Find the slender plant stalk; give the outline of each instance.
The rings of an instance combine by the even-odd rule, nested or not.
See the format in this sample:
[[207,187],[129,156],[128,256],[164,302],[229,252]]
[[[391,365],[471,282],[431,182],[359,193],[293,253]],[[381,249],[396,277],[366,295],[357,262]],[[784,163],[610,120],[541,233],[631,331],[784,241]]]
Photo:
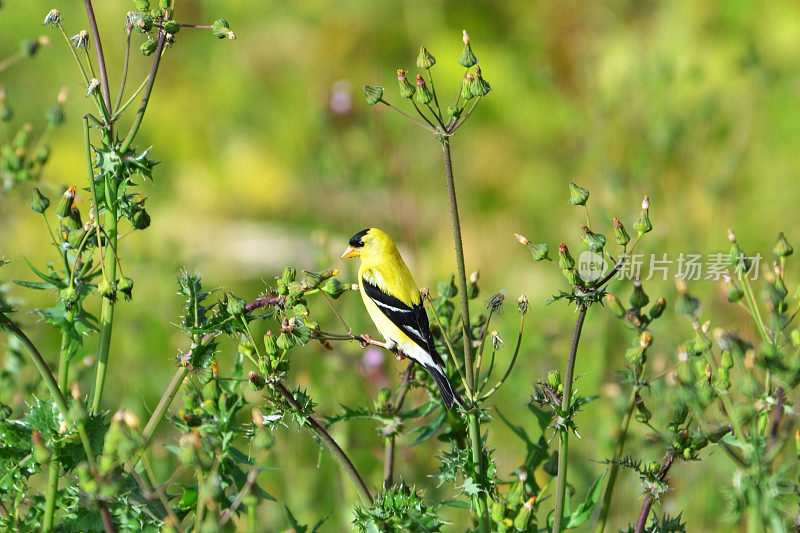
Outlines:
[[[646,524],[653,502],[652,496],[648,494],[646,498],[636,524],[635,529],[635,533],[643,533],[645,529]],[[665,458],[665,461],[659,473],[659,478],[662,482],[665,480],[669,470],[673,463],[674,459],[669,453]]]
[[157,41],[157,45],[149,74],[140,105],[131,127],[120,147],[120,152],[125,153],[130,146],[140,126],[147,108],[155,79],[159,66],[166,39],[166,35],[164,31],[159,31]]
[[[453,173],[449,139],[445,137],[441,139],[451,222],[456,259],[457,274],[461,307],[461,317],[463,333],[463,343],[465,378],[465,388],[471,399],[475,394],[474,371],[472,353],[472,347],[466,275],[462,238]],[[486,467],[482,450],[479,415],[473,411],[468,414],[468,424],[471,452],[477,471],[477,475],[480,483],[484,483]],[[488,505],[485,492],[481,491],[474,499],[476,506],[480,529],[484,533],[488,533],[490,527]]]
[[[383,486],[385,490],[392,486],[393,482],[395,455],[395,445],[396,433],[385,438],[384,471],[384,481]],[[401,412],[409,386],[414,366],[414,362],[410,361],[404,373],[403,379],[398,394],[396,404],[394,409],[395,415]]]
[[[560,533],[562,529],[568,462],[568,452],[569,432],[566,428],[559,431],[559,445],[558,466],[555,511],[552,533]],[[566,416],[570,416],[572,386],[575,362],[578,346],[587,311],[587,305],[582,303],[578,307],[578,315],[573,333],[567,362],[561,406],[561,410]]]
[[119,91],[113,110],[112,111],[114,117],[118,112],[124,93],[129,68],[130,52],[132,29],[131,24],[126,24],[126,43],[125,56],[122,79]]
[[619,469],[619,464],[617,464],[622,455],[627,434],[635,407],[636,390],[635,387],[631,394],[627,409],[619,427],[616,445],[612,464],[611,465],[607,482],[603,497],[603,501],[599,518],[595,533],[603,533],[607,522],[611,506],[615,484]]
[[[364,505],[373,506],[373,500],[369,490],[355,467],[347,455],[321,424],[312,417],[308,416],[307,421],[309,429],[316,434],[318,438],[322,441],[349,477],[360,497]],[[292,408],[302,412],[302,407],[297,401],[292,394],[282,383],[278,382],[273,385]]]
[[112,108],[109,82],[106,67],[102,46],[97,24],[95,17],[91,0],[84,0],[86,10],[92,35],[94,47],[96,52],[100,77],[101,87],[104,105],[109,117],[110,116]]
[[[2,315],[0,315],[0,326],[9,330],[25,347],[31,359],[45,383],[52,397],[64,418],[69,419],[69,408],[67,404],[66,399],[59,388],[57,382],[40,353],[33,343],[22,330],[11,321]],[[75,425],[86,454],[86,458],[91,470],[95,470],[95,464],[94,457],[84,425],[82,421],[77,421]]]
[[[47,492],[46,492],[44,517],[42,523],[42,532],[48,532],[52,531],[54,526],[55,506],[57,496],[59,479],[59,461],[54,454],[49,462]],[[68,377],[68,361],[69,335],[67,331],[62,330],[62,336],[61,347],[59,355],[58,372],[58,385],[62,393],[66,390]]]

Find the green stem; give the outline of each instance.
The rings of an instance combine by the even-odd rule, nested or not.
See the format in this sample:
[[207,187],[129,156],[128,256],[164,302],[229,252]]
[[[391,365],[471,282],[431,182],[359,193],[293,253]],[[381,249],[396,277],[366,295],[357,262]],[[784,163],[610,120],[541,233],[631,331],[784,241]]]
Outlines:
[[[574,369],[577,350],[587,311],[587,304],[579,304],[578,309],[578,314],[571,341],[564,381],[564,388],[561,403],[562,416],[566,418],[565,423],[571,416],[571,398]],[[557,483],[553,533],[560,533],[562,529],[568,462],[568,451],[569,431],[567,427],[559,431],[559,449]]]
[[[448,195],[450,219],[456,256],[456,262],[461,308],[461,317],[463,333],[464,368],[465,372],[465,387],[471,396],[475,395],[474,373],[468,297],[465,265],[462,238],[453,173],[449,138],[442,138],[443,158]],[[477,413],[473,411],[468,415],[468,423],[471,451],[479,483],[485,483],[485,475],[486,469],[480,431],[480,421]],[[488,533],[490,527],[488,506],[486,493],[482,491],[474,498],[480,529],[484,533]]]
[[[319,422],[312,417],[310,415],[307,419],[307,426],[323,443],[331,453],[348,476],[358,493],[363,504],[370,507],[374,504],[372,497],[362,478],[349,458],[342,449]],[[293,395],[282,383],[278,382],[273,385],[292,408],[303,413],[303,408],[296,400]]]
[[[388,489],[393,485],[395,454],[395,442],[397,433],[394,433],[389,436],[385,437],[384,464],[384,481],[383,485],[384,489]],[[414,367],[414,362],[410,361],[404,374],[401,386],[398,393],[396,404],[394,408],[394,413],[398,414],[401,412],[408,388],[410,383],[411,377]]]
[[120,153],[125,153],[130,146],[140,126],[147,108],[164,47],[166,38],[166,34],[162,31],[159,31],[156,49],[154,53],[154,57],[147,80],[147,84],[145,87],[140,106],[138,110],[133,123],[120,148]]
[[631,393],[627,408],[620,425],[612,464],[611,465],[608,479],[603,497],[603,502],[598,523],[594,533],[603,533],[606,525],[611,506],[615,484],[619,469],[619,464],[617,464],[622,455],[626,438],[630,423],[635,407],[636,389],[634,388]]
[[[59,479],[59,462],[54,454],[50,460],[48,472],[48,481],[45,504],[45,510],[42,525],[42,532],[49,532],[53,530]],[[59,355],[58,372],[58,382],[59,388],[62,392],[66,390],[68,378],[68,362],[69,336],[67,330],[62,330],[62,336],[61,347]]]
[[[9,330],[25,347],[31,359],[45,383],[52,397],[65,420],[69,420],[71,418],[66,400],[49,368],[38,350],[32,342],[18,326],[4,316],[0,314],[0,326]],[[95,470],[95,465],[94,458],[88,437],[82,420],[75,423],[80,438],[86,454],[86,458],[91,470]]]
[[84,0],[85,6],[93,39],[93,43],[96,53],[99,71],[104,106],[110,116],[112,108],[109,83],[103,51],[99,32],[92,5],[91,0]]

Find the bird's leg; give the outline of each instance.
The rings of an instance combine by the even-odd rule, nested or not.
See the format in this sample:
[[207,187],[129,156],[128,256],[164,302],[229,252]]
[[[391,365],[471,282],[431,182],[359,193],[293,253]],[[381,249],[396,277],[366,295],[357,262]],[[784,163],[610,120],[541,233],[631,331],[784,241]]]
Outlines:
[[394,343],[386,343],[378,341],[373,339],[367,334],[362,334],[359,338],[361,347],[365,348],[370,345],[378,346],[391,351],[395,347]]

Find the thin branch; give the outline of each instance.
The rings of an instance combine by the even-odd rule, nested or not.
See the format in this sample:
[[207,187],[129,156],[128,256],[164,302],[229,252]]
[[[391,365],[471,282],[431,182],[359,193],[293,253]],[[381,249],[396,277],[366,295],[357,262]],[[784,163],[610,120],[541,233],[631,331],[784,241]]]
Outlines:
[[381,99],[380,102],[387,106],[391,109],[420,126],[428,130],[433,133],[437,132],[435,128],[433,128],[431,124],[426,124],[416,119],[397,108],[385,100]]
[[[572,336],[563,386],[562,403],[561,409],[563,417],[567,418],[571,416],[571,398],[574,369],[578,346],[587,311],[587,304],[579,304],[578,309],[578,315]],[[568,429],[561,429],[559,435],[558,469],[555,509],[552,533],[561,533],[562,527],[566,489],[568,445],[569,436]]]
[[106,69],[106,65],[103,53],[101,41],[95,16],[91,0],[84,0],[93,40],[96,52],[99,70],[102,93],[106,110],[111,114],[111,100],[109,83]]
[[241,505],[244,499],[249,493],[257,479],[259,470],[254,465],[249,471],[245,483],[235,499],[229,508],[221,511],[219,525],[224,525],[229,521],[231,517]]
[[[373,506],[373,500],[369,490],[354,465],[346,454],[338,444],[318,421],[309,415],[306,419],[309,428],[325,445],[349,477],[364,504],[368,506]],[[278,382],[273,384],[275,388],[292,408],[303,413],[303,408],[297,401],[289,390],[282,383]]]
[[[384,481],[383,486],[385,490],[392,486],[393,482],[395,455],[395,447],[396,433],[385,438],[384,469]],[[414,362],[410,361],[405,371],[398,395],[396,404],[394,408],[395,414],[400,413],[408,390],[414,367]]]
[[126,46],[123,73],[119,91],[114,107],[113,116],[117,117],[117,111],[120,107],[123,96],[129,69],[130,51],[132,28],[131,24],[126,24]]
[[157,46],[154,53],[154,57],[147,80],[147,84],[145,87],[140,106],[138,110],[133,123],[120,148],[120,153],[125,153],[130,146],[141,124],[148,104],[164,48],[166,37],[166,33],[159,31],[157,39]]
[[[509,376],[515,364],[521,345],[521,341],[523,336],[524,322],[525,315],[523,314],[521,317],[520,327],[516,347],[510,363],[504,375],[491,389],[481,396],[481,401],[486,400],[500,388]],[[488,375],[487,380],[488,382]]]

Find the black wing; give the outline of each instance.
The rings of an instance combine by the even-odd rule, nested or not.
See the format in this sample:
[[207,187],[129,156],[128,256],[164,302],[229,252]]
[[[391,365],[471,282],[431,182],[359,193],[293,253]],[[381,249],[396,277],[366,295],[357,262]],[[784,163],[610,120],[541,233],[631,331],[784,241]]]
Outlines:
[[435,363],[442,367],[446,365],[436,350],[430,329],[427,315],[421,302],[415,305],[409,306],[398,299],[385,293],[378,287],[366,279],[362,278],[364,291],[375,303],[387,318],[429,354]]

